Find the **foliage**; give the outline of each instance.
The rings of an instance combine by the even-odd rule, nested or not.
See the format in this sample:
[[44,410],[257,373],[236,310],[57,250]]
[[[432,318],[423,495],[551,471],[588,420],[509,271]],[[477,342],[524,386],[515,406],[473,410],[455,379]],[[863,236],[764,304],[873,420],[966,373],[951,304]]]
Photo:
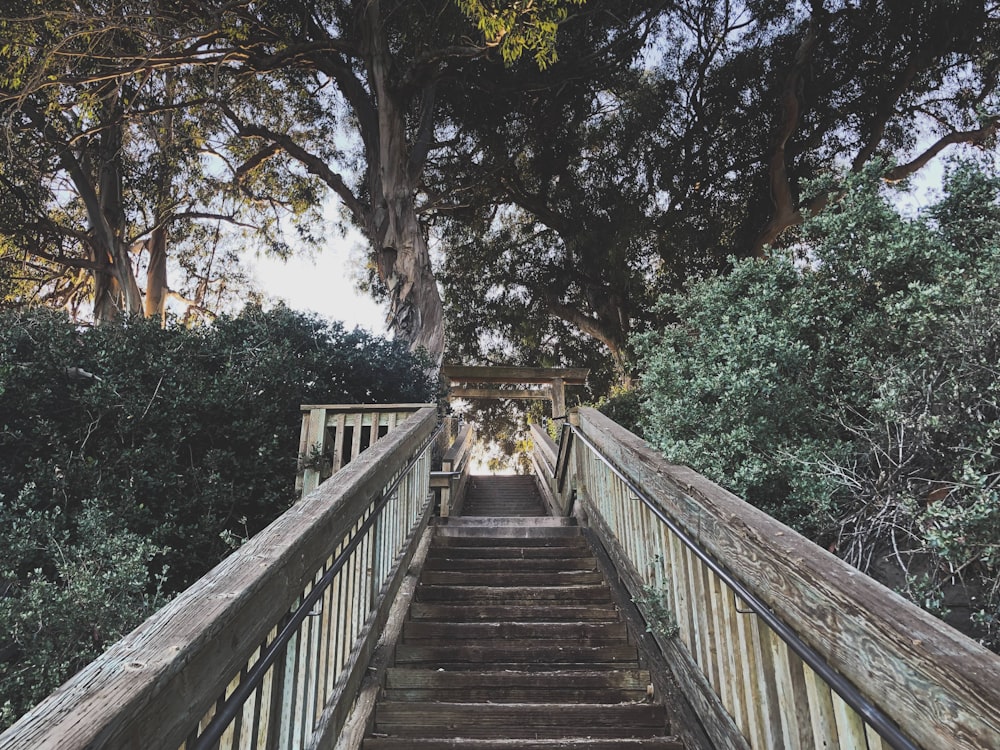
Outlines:
[[455,0],[460,10],[474,23],[490,46],[499,46],[504,63],[510,64],[518,60],[525,51],[533,52],[534,60],[541,70],[557,61],[556,38],[559,25],[569,17],[569,6],[585,4],[586,0],[544,0],[526,4],[515,2],[496,3],[479,0]]
[[939,613],[951,608],[953,621],[996,645],[998,635],[1000,551],[997,486],[1000,464],[994,454],[1000,431],[1000,384],[996,364],[1000,346],[1000,181],[965,163],[950,170],[943,199],[913,219],[900,216],[876,177],[885,168],[876,164],[865,176],[848,179],[836,207],[808,221],[799,237],[798,258],[779,252],[771,260],[738,262],[730,275],[693,282],[686,292],[661,299],[662,311],[674,323],[641,338],[645,433],[670,459],[690,465]]
[[78,330],[63,315],[43,309],[0,314],[0,541],[7,549],[0,574],[3,607],[0,611],[0,700],[17,713],[138,622],[158,603],[157,586],[168,596],[184,588],[222,559],[234,544],[260,530],[293,502],[302,403],[417,402],[434,398],[423,361],[398,344],[280,307],[269,311],[250,306],[236,317],[220,317],[214,325],[190,330],[136,319],[125,325]]
[[498,72],[485,66],[458,91],[462,98],[448,112],[459,147],[433,161],[433,194],[441,196],[439,228],[448,251],[442,278],[449,321],[466,356],[492,358],[501,341],[507,357],[524,359],[573,354],[612,361],[624,383],[634,367],[625,338],[666,321],[656,318],[651,301],[692,275],[728,270],[729,259],[761,255],[766,242],[792,241],[788,229],[835,198],[835,192],[805,190],[805,184],[835,168],[857,171],[883,157],[886,177],[896,180],[920,170],[944,149],[995,149],[1000,100],[995,69],[1000,26],[989,2],[884,3],[691,0],[682,3],[642,4],[658,13],[658,24],[636,22],[635,3],[616,4],[612,20],[590,2],[559,30],[561,63],[514,96],[506,78],[538,73],[525,64]]

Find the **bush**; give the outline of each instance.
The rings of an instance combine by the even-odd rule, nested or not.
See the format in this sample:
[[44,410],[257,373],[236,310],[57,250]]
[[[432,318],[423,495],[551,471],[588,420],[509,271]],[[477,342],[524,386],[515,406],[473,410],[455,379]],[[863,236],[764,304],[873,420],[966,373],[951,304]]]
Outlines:
[[962,164],[948,175],[945,198],[915,219],[901,216],[871,174],[850,179],[837,206],[805,223],[797,257],[780,253],[768,260],[737,263],[729,275],[695,282],[685,293],[661,299],[661,311],[676,323],[640,339],[645,431],[670,459],[689,464],[923,605],[997,647],[999,610],[1000,530],[997,491],[1000,463],[993,454],[1000,432],[1000,222],[1000,181]]
[[0,629],[0,698],[5,724],[148,615],[166,597],[185,588],[225,556],[239,540],[258,532],[293,502],[302,403],[421,402],[434,398],[424,362],[408,353],[404,346],[283,308],[267,311],[253,307],[201,329],[162,328],[143,320],[79,331],[65,316],[47,309],[0,313],[0,542],[7,551],[0,572]]

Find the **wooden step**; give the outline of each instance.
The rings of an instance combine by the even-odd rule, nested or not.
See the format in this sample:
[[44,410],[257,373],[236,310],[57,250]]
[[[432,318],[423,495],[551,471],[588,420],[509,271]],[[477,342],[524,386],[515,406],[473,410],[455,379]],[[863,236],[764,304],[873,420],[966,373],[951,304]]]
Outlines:
[[624,701],[640,702],[646,699],[650,678],[648,672],[640,669],[506,670],[447,670],[392,667],[388,670],[385,687],[385,698],[391,700],[433,700],[449,702],[519,702],[558,703],[573,702],[594,703],[601,702],[616,703]]
[[509,586],[526,587],[600,584],[604,582],[603,574],[596,570],[513,571],[498,572],[494,571],[440,570],[425,570],[421,579],[422,583],[458,586],[485,586],[504,587]]
[[521,587],[477,585],[462,586],[456,585],[420,585],[415,592],[415,602],[439,602],[479,604],[498,604],[519,605],[540,602],[556,601],[565,603],[592,604],[610,603],[613,597],[606,584],[586,584],[582,585],[525,586]]
[[396,645],[395,665],[434,665],[440,668],[462,668],[469,665],[517,666],[526,670],[547,669],[554,665],[610,665],[627,668],[639,668],[635,646],[627,643],[602,643],[591,645],[567,641],[523,639],[507,639],[432,645],[408,643]]
[[585,570],[598,570],[596,559],[590,556],[559,557],[461,557],[440,555],[427,558],[424,565],[424,575],[429,571],[442,570],[463,571],[526,572]]
[[627,641],[627,631],[624,623],[619,621],[602,623],[555,621],[533,621],[523,622],[507,620],[503,621],[469,622],[432,622],[411,620],[405,623],[402,635],[404,642],[411,643],[415,641],[439,639],[443,642],[492,639],[572,639],[591,644],[600,642]]
[[365,750],[405,750],[409,748],[416,750],[454,750],[454,748],[466,748],[470,750],[627,750],[684,750],[684,745],[675,737],[631,738],[612,738],[608,739],[594,738],[528,739],[491,739],[460,737],[452,739],[439,738],[383,737],[373,737],[365,740],[362,746]]
[[505,603],[501,604],[478,605],[474,607],[459,604],[414,602],[410,608],[409,617],[414,620],[425,620],[429,619],[452,622],[470,622],[493,621],[503,618],[519,621],[556,621],[560,620],[581,621],[615,621],[619,619],[618,611],[612,603],[594,604],[579,604],[550,602],[543,608],[538,607],[536,603],[522,604]]
[[581,703],[547,704],[523,703],[476,703],[417,701],[382,701],[375,708],[375,734],[402,737],[524,738],[531,739],[564,737],[569,730],[574,736],[651,738],[666,733],[662,708],[644,703],[595,704]]
[[[430,551],[428,555],[429,560],[443,558],[456,560],[467,559],[501,560],[508,559],[538,559],[536,560],[583,558],[590,560],[594,559],[590,550],[583,545],[527,544],[508,545],[460,544],[447,544],[459,539],[452,537],[440,537],[435,539],[435,543],[441,543],[439,547]],[[524,543],[530,540],[510,540]],[[464,543],[468,539],[460,539]]]

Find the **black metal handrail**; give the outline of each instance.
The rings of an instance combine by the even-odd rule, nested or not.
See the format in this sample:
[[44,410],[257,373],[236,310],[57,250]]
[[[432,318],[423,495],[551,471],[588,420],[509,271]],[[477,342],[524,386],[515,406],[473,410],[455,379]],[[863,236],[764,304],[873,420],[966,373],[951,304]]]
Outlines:
[[205,729],[190,746],[190,750],[214,750],[228,727],[242,711],[246,701],[263,681],[267,672],[284,652],[288,644],[306,618],[374,524],[403,479],[420,459],[440,432],[440,426],[416,452],[414,456],[387,488],[383,490],[380,498],[368,517],[352,535],[346,546],[288,619],[286,623],[216,713]]
[[574,425],[568,424],[563,429],[570,431],[570,438],[579,438],[626,486],[631,493],[650,510],[704,563],[735,593],[750,606],[751,610],[759,617],[815,672],[891,746],[897,750],[920,750],[919,746],[907,737],[891,718],[880,708],[867,699],[850,681],[838,672],[814,649],[802,640],[800,636],[771,610],[768,606],[721,565],[682,528],[639,488]]

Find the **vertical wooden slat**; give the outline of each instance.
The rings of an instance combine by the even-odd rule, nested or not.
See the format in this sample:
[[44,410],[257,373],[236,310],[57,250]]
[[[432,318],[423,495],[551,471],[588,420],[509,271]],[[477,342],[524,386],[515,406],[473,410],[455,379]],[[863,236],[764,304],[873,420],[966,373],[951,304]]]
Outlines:
[[752,748],[764,748],[773,747],[773,738],[769,737],[763,725],[765,713],[768,709],[766,697],[760,689],[761,666],[758,659],[758,649],[752,623],[757,619],[756,615],[746,613],[748,608],[744,602],[737,597],[734,601],[734,611],[737,636],[741,651],[741,669],[743,681],[742,687],[747,721],[747,738]]
[[840,750],[866,750],[868,745],[865,734],[865,725],[860,715],[844,702],[839,695],[834,692],[831,696],[834,714],[836,719],[837,730]]
[[356,413],[352,415],[353,429],[351,452],[350,457],[352,461],[357,458],[361,451],[361,447],[363,415],[362,413]]
[[749,645],[744,641],[738,622],[744,616],[737,612],[735,594],[720,580],[722,627],[725,636],[723,640],[726,651],[722,658],[727,674],[726,681],[730,686],[731,713],[745,738],[749,741],[752,737],[750,714],[746,701],[744,686],[747,670],[745,663],[745,651]]
[[689,653],[694,653],[695,649],[693,629],[688,592],[688,572],[682,544],[672,532],[668,532],[667,538],[672,570],[671,577],[674,593],[674,606],[680,637]]
[[727,632],[724,619],[725,598],[723,594],[724,585],[715,573],[710,570],[707,565],[702,564],[703,575],[707,585],[708,595],[705,604],[708,609],[711,631],[709,642],[712,647],[713,666],[715,673],[713,684],[725,707],[734,718],[738,717],[732,692],[733,676],[728,670],[727,652],[729,651],[727,643]]
[[757,616],[753,616],[750,622],[754,653],[758,666],[756,683],[757,687],[756,693],[760,707],[761,723],[766,739],[765,747],[784,747],[785,743],[780,714],[781,710],[778,694],[778,677],[770,639],[770,630]]
[[823,750],[839,747],[837,727],[831,695],[831,689],[809,666],[803,663],[802,668],[809,708],[810,723],[812,730],[814,746],[818,750]]
[[772,632],[768,630],[777,681],[778,702],[781,708],[782,731],[788,748],[792,750],[815,750],[812,746],[812,734],[808,702],[802,669],[803,665],[801,659],[795,654]]
[[880,734],[879,734],[870,726],[866,724],[865,727],[866,738],[868,750],[888,750],[889,746],[885,743]]
[[344,438],[346,429],[346,415],[343,413],[338,413],[336,417],[334,443],[333,472],[335,473],[343,467]]

